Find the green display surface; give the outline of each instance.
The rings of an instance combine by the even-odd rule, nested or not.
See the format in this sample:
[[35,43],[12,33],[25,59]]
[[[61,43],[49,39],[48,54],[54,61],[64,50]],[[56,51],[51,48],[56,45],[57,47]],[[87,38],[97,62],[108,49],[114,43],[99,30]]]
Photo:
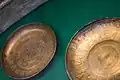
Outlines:
[[[32,12],[26,16],[16,23],[12,25],[9,29],[0,36],[0,48],[2,48],[6,41],[8,37],[16,28],[22,26],[20,25],[26,24],[32,22],[39,22],[50,25],[52,27],[56,34],[58,44],[57,47],[56,55],[54,57],[52,61],[41,73],[34,77],[29,80],[69,80],[66,73],[65,66],[65,53],[67,45],[69,41],[73,35],[78,29],[86,24],[91,21],[96,19],[108,17],[120,17],[120,0],[49,0],[49,1]],[[7,76],[2,69],[1,67],[0,70],[0,80],[13,80]]]

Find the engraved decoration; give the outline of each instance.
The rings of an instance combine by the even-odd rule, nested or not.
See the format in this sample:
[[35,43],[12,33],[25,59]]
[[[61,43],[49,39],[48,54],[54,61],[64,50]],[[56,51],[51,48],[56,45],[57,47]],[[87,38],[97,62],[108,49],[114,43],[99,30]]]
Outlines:
[[5,46],[5,49],[3,51],[3,67],[6,73],[12,77],[15,78],[27,78],[33,76],[38,73],[46,67],[49,62],[52,58],[55,52],[56,46],[56,41],[55,36],[51,29],[47,26],[42,25],[38,24],[29,24],[27,25],[26,25],[17,30],[12,34],[8,40],[8,42]]
[[120,78],[120,19],[118,18],[109,19],[111,18],[106,18],[104,19],[94,21],[78,31],[72,39],[69,44],[67,49],[66,56],[66,67],[68,75],[69,76],[71,80],[119,80]]

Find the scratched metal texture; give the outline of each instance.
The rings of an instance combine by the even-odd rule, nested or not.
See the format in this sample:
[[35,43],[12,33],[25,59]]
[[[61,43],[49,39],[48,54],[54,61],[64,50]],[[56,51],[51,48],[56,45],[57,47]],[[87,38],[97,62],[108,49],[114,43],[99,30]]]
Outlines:
[[0,34],[3,32],[14,23],[19,20],[24,16],[26,15],[33,10],[45,2],[49,0],[5,0],[10,2],[8,3],[10,4],[6,5],[7,2],[3,5],[2,4],[1,5],[2,1],[4,2],[4,0],[3,0],[1,1],[0,3],[1,7],[0,12]]
[[1,9],[7,5],[11,2],[13,1],[11,0],[0,0],[0,9]]

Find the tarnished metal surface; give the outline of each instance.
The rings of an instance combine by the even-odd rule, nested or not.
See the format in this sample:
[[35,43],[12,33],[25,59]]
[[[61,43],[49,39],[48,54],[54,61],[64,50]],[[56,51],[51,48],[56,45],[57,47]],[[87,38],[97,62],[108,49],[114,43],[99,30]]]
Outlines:
[[71,80],[120,80],[120,18],[107,18],[103,19],[94,21],[91,23],[87,25],[78,31],[74,36],[70,42],[67,49],[66,56],[66,66],[67,72]]
[[11,77],[15,79],[26,79],[31,77],[35,75],[41,71],[46,67],[53,57],[55,53],[56,49],[56,38],[54,33],[51,28],[46,25],[44,25],[36,23],[31,23],[33,24],[28,24],[23,26],[18,29],[9,37],[4,49],[3,48],[2,57],[2,66],[5,72]]
[[11,0],[0,0],[0,9],[4,7],[11,2],[13,1]]
[[[1,33],[7,29],[11,25],[22,18],[24,16],[34,9],[36,8],[45,2],[49,0],[11,0],[13,1],[9,0],[5,0],[1,2],[0,7],[1,8],[3,9],[0,9],[0,33]],[[9,2],[11,3],[9,5],[5,5]],[[1,7],[5,6],[4,7],[4,8]]]

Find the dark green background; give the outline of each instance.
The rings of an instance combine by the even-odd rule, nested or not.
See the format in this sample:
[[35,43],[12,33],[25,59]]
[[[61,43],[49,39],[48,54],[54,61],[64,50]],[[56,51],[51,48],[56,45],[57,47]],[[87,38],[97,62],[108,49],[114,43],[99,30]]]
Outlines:
[[[75,32],[82,26],[86,24],[90,21],[101,18],[108,17],[119,17],[120,15],[120,0],[49,0],[49,1],[29,14],[16,23],[11,26],[11,28],[10,28],[0,36],[0,47],[2,48],[8,36],[14,30],[18,27],[24,24],[32,22],[42,22],[42,23],[50,25],[53,29],[55,31],[58,43],[56,54],[53,60],[52,61],[44,71],[42,71],[42,73],[31,79],[34,80],[69,80],[67,77],[65,68],[64,61],[66,47],[70,39]],[[0,80],[12,80],[6,76],[1,67],[0,70]]]

